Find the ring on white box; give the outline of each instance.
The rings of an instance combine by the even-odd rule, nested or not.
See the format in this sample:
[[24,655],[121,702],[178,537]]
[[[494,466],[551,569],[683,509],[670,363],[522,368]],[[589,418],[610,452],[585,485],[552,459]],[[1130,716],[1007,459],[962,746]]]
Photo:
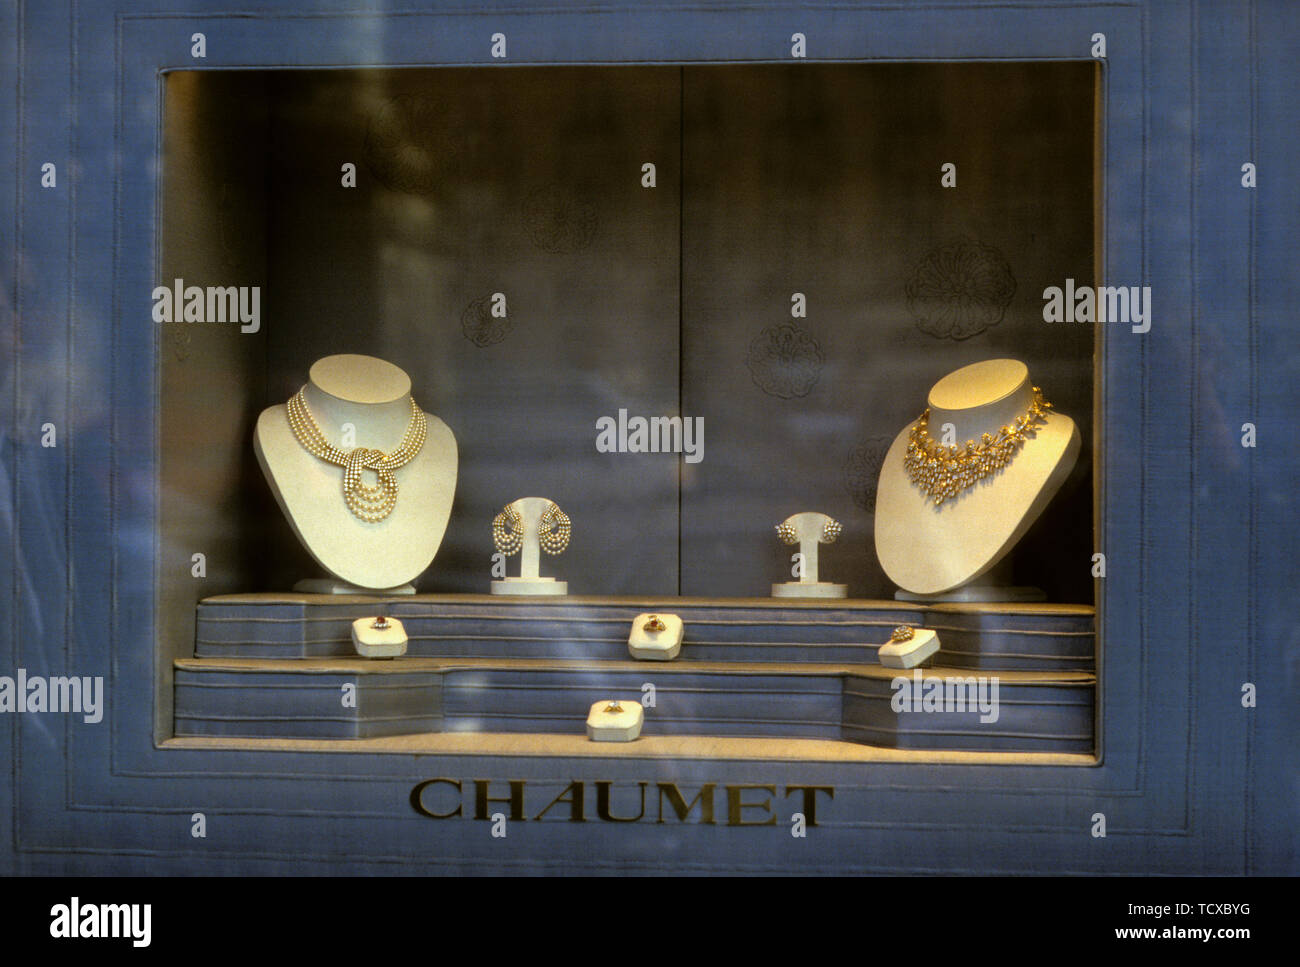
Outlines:
[[917,667],[938,653],[940,649],[939,635],[932,629],[918,628],[900,625],[893,630],[889,640],[878,649],[877,656],[881,665],[892,668],[913,668]]
[[640,614],[632,622],[628,642],[630,657],[643,660],[673,660],[680,652],[684,636],[684,625],[680,616],[666,613]]
[[358,654],[367,658],[393,658],[405,655],[409,638],[400,619],[379,615],[359,618],[352,622],[351,635],[354,646]]
[[590,707],[586,725],[587,736],[590,740],[600,742],[631,742],[639,738],[644,721],[644,710],[639,702],[631,702],[624,707],[618,699],[609,699],[596,702]]

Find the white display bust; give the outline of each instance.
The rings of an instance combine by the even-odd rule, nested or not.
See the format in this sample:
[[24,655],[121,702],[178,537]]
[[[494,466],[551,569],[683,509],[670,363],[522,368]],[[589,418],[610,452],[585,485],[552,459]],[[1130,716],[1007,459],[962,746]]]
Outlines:
[[[391,589],[412,581],[430,566],[444,536],[457,480],[457,445],[451,430],[438,417],[427,413],[427,437],[420,451],[409,463],[393,472],[398,486],[397,502],[385,520],[369,523],[354,516],[343,498],[344,469],[312,455],[297,439],[289,425],[285,403],[269,407],[260,415],[254,435],[254,451],[268,483],[295,534],[311,555],[329,574],[361,589]],[[411,381],[400,368],[383,360],[359,355],[334,355],[315,362],[303,391],[307,408],[327,441],[346,450],[344,429],[350,424],[355,445],[390,452],[398,446],[411,420]],[[363,473],[365,483],[374,483],[372,472]]]
[[[1080,451],[1080,436],[1074,420],[1052,409],[1006,466],[956,497],[938,505],[910,480],[903,465],[913,423],[896,436],[883,462],[877,494],[875,517],[875,549],[886,575],[902,589],[915,595],[943,595],[969,584],[995,567],[1030,527],[1070,473]],[[957,445],[997,431],[1027,413],[1033,400],[1033,388],[1026,365],[1014,359],[993,359],[966,366],[941,379],[929,392],[929,433],[941,440],[944,424],[952,424]],[[997,601],[996,589],[981,597]],[[1043,396],[1050,402],[1050,390],[1045,388]]]

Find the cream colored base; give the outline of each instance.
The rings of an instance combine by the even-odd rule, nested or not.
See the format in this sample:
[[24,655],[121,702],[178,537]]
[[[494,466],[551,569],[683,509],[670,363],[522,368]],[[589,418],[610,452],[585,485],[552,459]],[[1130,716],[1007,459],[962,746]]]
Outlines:
[[654,613],[665,625],[664,631],[647,631],[644,626],[651,616],[651,612],[638,615],[633,621],[629,641],[629,653],[634,659],[667,661],[676,658],[680,652],[684,635],[684,625],[680,616],[673,614]]
[[621,702],[621,711],[611,712],[606,709],[612,700],[603,700],[592,704],[587,721],[587,733],[590,740],[600,742],[628,742],[636,740],[640,735],[644,719],[644,711],[639,702]]
[[930,595],[921,594],[900,590],[895,593],[895,600],[923,603],[958,602],[981,602],[985,603],[1006,602],[1010,603],[1023,602],[1046,602],[1046,594],[1039,588],[1027,586],[1017,586],[1001,587],[981,585],[968,585],[949,592]]
[[878,659],[882,666],[890,668],[914,668],[938,652],[940,648],[939,638],[935,631],[928,629],[916,629],[912,639],[904,642],[889,642],[879,648]]
[[491,582],[491,594],[496,595],[542,595],[546,596],[567,595],[567,582],[545,577],[534,578],[509,577]]
[[772,584],[772,597],[837,598],[847,598],[847,585],[827,582],[794,582]]
[[407,651],[408,637],[401,621],[388,616],[389,627],[383,631],[371,627],[377,616],[371,616],[358,619],[352,623],[351,637],[358,654],[367,658],[393,658],[403,656]]
[[339,595],[353,595],[357,594],[374,595],[412,595],[416,593],[414,585],[409,583],[392,588],[382,589],[374,589],[364,588],[331,578],[311,578],[299,580],[292,589],[297,593]]

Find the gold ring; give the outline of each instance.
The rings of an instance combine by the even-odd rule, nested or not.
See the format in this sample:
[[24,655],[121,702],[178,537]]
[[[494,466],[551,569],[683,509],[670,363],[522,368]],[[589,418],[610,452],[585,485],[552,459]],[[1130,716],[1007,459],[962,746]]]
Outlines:
[[623,711],[621,704],[618,700],[613,700],[607,704],[604,710],[607,713],[618,713]]
[[666,630],[666,624],[656,615],[650,615],[643,626],[643,630],[650,632],[661,632]]
[[892,631],[891,638],[891,642],[904,642],[914,639],[914,629],[908,626],[898,626]]

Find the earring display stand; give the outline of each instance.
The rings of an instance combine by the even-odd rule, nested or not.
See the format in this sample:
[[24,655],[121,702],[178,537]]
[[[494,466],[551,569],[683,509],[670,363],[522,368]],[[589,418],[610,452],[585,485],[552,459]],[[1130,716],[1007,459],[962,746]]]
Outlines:
[[540,576],[541,528],[543,516],[555,503],[547,498],[525,497],[512,502],[505,508],[518,514],[522,535],[520,574],[516,577],[508,577],[491,581],[491,593],[495,595],[565,595],[569,592],[567,582]]
[[797,581],[772,584],[771,595],[775,597],[846,598],[848,585],[819,581],[819,544],[834,542],[840,531],[840,524],[827,515],[815,512],[803,512],[787,518],[776,530],[786,544],[798,543],[802,561],[801,578]]

